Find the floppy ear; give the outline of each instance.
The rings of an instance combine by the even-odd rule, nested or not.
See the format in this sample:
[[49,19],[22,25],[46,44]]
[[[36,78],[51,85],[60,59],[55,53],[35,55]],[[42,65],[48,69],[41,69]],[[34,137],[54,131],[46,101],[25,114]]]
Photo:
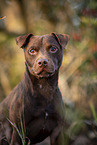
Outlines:
[[26,34],[28,35],[19,36],[16,38],[16,42],[17,44],[20,48],[24,48],[28,43],[32,35],[33,37],[33,34],[32,34]]
[[66,48],[67,42],[68,44],[69,36],[70,35],[64,34],[57,34],[54,32],[50,34],[54,35],[52,36],[56,36],[55,37],[60,46],[63,46],[61,47]]

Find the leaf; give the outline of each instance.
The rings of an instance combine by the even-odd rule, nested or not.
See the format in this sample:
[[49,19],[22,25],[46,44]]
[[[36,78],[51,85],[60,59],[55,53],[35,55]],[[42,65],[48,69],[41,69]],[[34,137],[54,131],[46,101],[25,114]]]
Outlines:
[[6,16],[0,16],[0,19],[2,19],[6,18]]
[[90,103],[90,107],[94,118],[97,124],[97,115],[94,107],[92,103]]

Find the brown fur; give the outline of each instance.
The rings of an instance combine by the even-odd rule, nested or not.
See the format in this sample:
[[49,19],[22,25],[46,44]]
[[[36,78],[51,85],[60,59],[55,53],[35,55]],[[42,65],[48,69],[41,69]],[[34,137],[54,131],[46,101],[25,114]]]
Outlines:
[[[19,36],[16,40],[17,43],[19,47],[24,49],[26,69],[23,79],[12,91],[0,105],[0,145],[8,145],[6,144],[15,145],[22,145],[21,139],[20,138],[15,128],[11,123],[14,123],[20,130],[21,122],[22,121],[23,123],[24,131],[26,139],[26,143],[29,139],[32,145],[42,141],[50,135],[50,139],[51,145],[64,145],[64,138],[63,134],[64,122],[64,107],[60,91],[58,87],[58,74],[60,66],[61,66],[63,54],[63,48],[65,48],[69,38],[68,36],[69,35],[52,33],[48,35],[38,36],[33,36],[33,34],[23,35],[25,36]],[[6,139],[3,138],[6,137]]]

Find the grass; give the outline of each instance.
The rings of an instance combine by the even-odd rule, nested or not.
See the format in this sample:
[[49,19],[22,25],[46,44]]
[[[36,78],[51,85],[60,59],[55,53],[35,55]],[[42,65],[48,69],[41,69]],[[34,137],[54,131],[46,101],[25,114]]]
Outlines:
[[90,108],[94,119],[94,121],[92,125],[93,130],[96,137],[97,137],[97,114],[94,106],[91,102],[90,104]]
[[96,123],[97,123],[97,114],[93,104],[91,103],[90,102],[90,106],[92,113],[93,117]]
[[[21,125],[19,130],[15,123],[11,122],[8,118],[9,123],[15,128],[18,134],[21,139],[22,143],[22,145],[26,145],[26,141],[24,140],[28,137],[25,137],[24,129],[22,119],[21,121]],[[27,145],[30,145],[30,140],[29,140]]]

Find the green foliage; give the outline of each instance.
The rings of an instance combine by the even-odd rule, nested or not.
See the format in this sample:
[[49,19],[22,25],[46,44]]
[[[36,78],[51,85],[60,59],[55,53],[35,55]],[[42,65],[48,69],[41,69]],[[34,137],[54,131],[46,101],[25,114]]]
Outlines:
[[95,110],[94,106],[91,102],[90,104],[90,106],[92,113],[93,117],[96,123],[97,123],[97,114]]
[[83,119],[84,117],[82,113],[81,114],[80,110],[77,109],[76,111],[76,108],[73,106],[68,106],[67,104],[66,109],[66,114],[65,118],[66,116],[66,121],[69,125],[69,127],[68,127],[66,132],[69,137],[69,138],[74,139],[80,132],[84,127]]
[[[20,122],[21,124],[20,130],[16,125],[16,124],[12,122],[8,119],[9,123],[15,128],[18,134],[21,139],[22,143],[22,145],[26,145],[26,140],[25,142],[26,136],[25,138],[24,128],[22,120],[22,118]],[[30,141],[29,141],[27,145],[30,145]]]

